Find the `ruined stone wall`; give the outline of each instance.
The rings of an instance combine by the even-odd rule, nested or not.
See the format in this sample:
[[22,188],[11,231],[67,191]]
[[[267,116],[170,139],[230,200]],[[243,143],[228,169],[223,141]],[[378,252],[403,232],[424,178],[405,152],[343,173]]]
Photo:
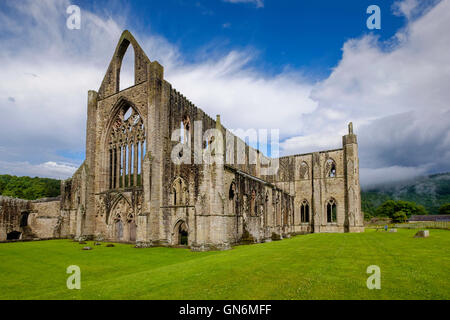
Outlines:
[[4,197],[0,196],[0,241],[13,240],[24,240],[58,238],[67,236],[62,228],[62,224],[64,216],[60,211],[61,198],[42,199],[33,201]]
[[[31,203],[9,200],[3,202],[0,219],[0,240],[17,228],[21,236],[45,238],[50,237],[84,237],[136,243],[140,246],[188,244],[193,250],[226,249],[235,243],[268,241],[282,238],[294,233],[361,231],[362,223],[360,204],[359,169],[356,137],[349,127],[349,134],[344,137],[342,149],[279,158],[278,172],[274,175],[262,174],[265,160],[271,160],[236,136],[221,124],[220,115],[215,120],[164,81],[164,68],[155,61],[151,62],[131,34],[126,30],[122,35],[99,90],[88,92],[86,136],[86,160],[73,176],[61,184],[61,203],[41,201]],[[120,71],[124,54],[131,44],[135,54],[135,85],[120,91]],[[221,130],[224,140],[221,146],[217,137],[203,135],[210,129]],[[329,221],[327,204],[332,201],[336,215],[333,221]],[[25,229],[19,225],[24,213],[30,214]],[[204,161],[205,157],[215,157],[220,161],[214,164]],[[305,221],[304,208],[307,203],[309,220]],[[126,110],[132,110],[130,118],[125,117]],[[173,162],[177,155],[183,163]],[[178,128],[179,136],[172,135]]]
[[[339,149],[284,157],[280,158],[280,167],[278,173],[274,178],[275,184],[286,192],[295,196],[294,203],[294,232],[363,232],[363,219],[361,209],[361,204],[359,180],[359,173],[356,137],[350,128],[350,134],[343,137],[343,148]],[[328,203],[333,203],[336,207],[336,218],[329,221]],[[309,217],[306,222],[301,213],[303,204],[308,204],[309,212]]]
[[[21,222],[23,215],[29,214],[31,210],[30,202],[25,200],[10,198],[8,197],[0,196],[0,241],[12,240],[17,239],[24,239],[28,237],[31,237],[31,233],[22,226]],[[29,220],[25,217],[26,221]]]
[[[345,171],[343,158],[345,153],[340,149],[314,153],[290,156],[280,158],[280,169],[275,179],[277,180],[276,185],[285,191],[295,196],[294,205],[294,223],[296,232],[344,232],[344,226],[346,209],[345,200]],[[327,221],[327,204],[330,199],[334,199],[337,207],[337,212],[336,221],[332,222]],[[309,207],[309,222],[302,221],[301,216],[301,205],[305,200]],[[333,161],[336,170],[332,177],[330,177],[330,169],[327,165],[329,161]]]
[[[151,62],[128,31],[122,35],[99,91],[90,91],[88,95],[88,110],[86,148],[86,160],[71,180],[65,181],[61,211],[67,218],[63,219],[62,228],[69,235],[78,236],[82,235],[119,241],[136,242],[139,246],[162,245],[178,245],[185,232],[189,234],[187,244],[196,251],[214,248],[228,248],[231,244],[243,241],[256,242],[279,238],[300,232],[341,232],[353,224],[356,231],[359,224],[357,214],[360,210],[358,181],[356,137],[345,139],[343,149],[280,158],[277,175],[262,175],[263,159],[269,159],[222,126],[219,115],[214,120],[165,81],[163,68],[157,61]],[[122,113],[131,107],[143,122],[145,133],[145,151],[142,157],[140,184],[112,183],[112,171],[123,175],[122,154],[118,165],[112,163],[111,146],[118,144],[109,138],[117,120],[120,128],[127,122]],[[131,43],[135,53],[135,86],[119,91],[120,69],[124,53]],[[333,199],[337,214],[335,221],[327,222],[326,207],[328,199]],[[218,150],[216,138],[203,134],[213,128],[221,131],[225,140]],[[204,157],[211,156],[211,150],[226,165],[203,163]],[[299,206],[308,203],[310,219],[305,222]],[[328,177],[330,158],[336,167],[332,177]],[[182,163],[173,162],[177,156]],[[179,136],[173,136],[178,128]],[[349,218],[349,209],[353,218]]]
[[66,218],[61,212],[60,204],[61,202],[59,198],[57,199],[43,199],[31,202],[31,213],[28,219],[28,224],[36,238],[61,238],[68,237],[63,227],[64,219]]
[[88,182],[87,173],[88,169],[85,161],[76,172],[71,179],[68,179],[62,182],[61,189],[61,200],[60,207],[62,220],[61,225],[61,232],[62,236],[72,237],[71,238],[82,235],[85,228],[86,222],[87,195],[86,186]]

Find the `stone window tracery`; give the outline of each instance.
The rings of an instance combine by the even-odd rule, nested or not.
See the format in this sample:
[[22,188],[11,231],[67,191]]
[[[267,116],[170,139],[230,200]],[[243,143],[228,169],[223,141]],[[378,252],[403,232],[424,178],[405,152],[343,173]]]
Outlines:
[[330,199],[327,203],[326,207],[327,209],[327,223],[332,223],[336,222],[337,216],[337,205],[335,200],[334,199]]
[[300,166],[300,179],[309,179],[309,167],[307,163],[303,161]]
[[336,177],[336,164],[334,160],[332,159],[328,159],[326,162],[326,167],[327,177],[333,178]]
[[144,123],[142,118],[134,108],[128,107],[120,110],[114,119],[109,138],[109,188],[112,189],[142,186],[142,176],[141,176],[146,146],[146,140]]
[[172,192],[173,200],[172,204],[177,206],[180,205],[187,205],[189,201],[189,197],[187,188],[186,184],[182,178],[178,176],[174,181],[172,185]]
[[301,222],[304,223],[309,222],[310,220],[310,209],[309,204],[307,200],[303,200],[301,204]]

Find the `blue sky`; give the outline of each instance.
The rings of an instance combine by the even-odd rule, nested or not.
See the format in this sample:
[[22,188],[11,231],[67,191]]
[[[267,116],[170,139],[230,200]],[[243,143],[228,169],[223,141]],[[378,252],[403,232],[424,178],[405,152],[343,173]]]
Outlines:
[[[352,120],[359,140],[361,181],[363,185],[400,180],[430,173],[450,171],[450,68],[450,0],[309,1],[231,0],[102,1],[36,0],[2,0],[0,4],[0,39],[2,43],[0,85],[0,173],[63,178],[70,177],[84,159],[87,90],[98,90],[122,30],[131,31],[151,60],[158,60],[164,67],[166,80],[212,117],[220,113],[222,122],[228,129],[280,129],[280,153],[284,155],[339,148],[348,123]],[[367,30],[367,7],[373,3],[381,7],[381,30]],[[70,30],[66,28],[67,9],[73,3],[81,8],[81,30]],[[132,77],[132,60],[125,58],[121,75],[126,84]]]
[[[246,3],[232,3],[219,0],[201,0],[197,1],[179,0],[143,0],[129,2],[124,10],[122,3],[107,1],[83,1],[73,2],[84,8],[95,10],[107,6],[112,16],[117,8],[127,13],[127,28],[143,33],[152,32],[164,36],[169,42],[177,44],[187,62],[195,62],[207,55],[219,54],[224,51],[249,47],[258,51],[259,55],[257,60],[253,61],[253,66],[272,74],[280,72],[285,68],[301,69],[314,79],[321,79],[329,75],[333,67],[337,65],[342,55],[341,49],[344,41],[369,33],[375,34],[383,40],[391,38],[399,28],[405,25],[406,17],[394,15],[391,9],[394,1],[353,0],[337,1],[328,0],[306,1],[263,1],[263,7],[258,7],[254,2]],[[369,16],[365,11],[370,4],[378,4],[382,12],[382,30],[367,30],[366,21]]]

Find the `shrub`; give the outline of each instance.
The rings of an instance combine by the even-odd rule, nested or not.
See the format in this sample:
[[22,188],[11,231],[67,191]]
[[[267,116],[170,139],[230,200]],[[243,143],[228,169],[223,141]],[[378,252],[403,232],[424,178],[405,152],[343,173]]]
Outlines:
[[439,214],[444,215],[450,215],[450,203],[448,203],[443,205],[442,205],[439,210]]

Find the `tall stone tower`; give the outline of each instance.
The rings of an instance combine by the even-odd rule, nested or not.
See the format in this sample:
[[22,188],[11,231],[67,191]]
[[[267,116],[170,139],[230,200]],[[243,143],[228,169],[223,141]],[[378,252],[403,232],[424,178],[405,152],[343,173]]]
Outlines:
[[346,177],[345,182],[345,199],[346,209],[345,230],[348,232],[360,232],[364,230],[363,225],[363,218],[361,208],[361,202],[359,178],[359,165],[358,150],[357,137],[353,132],[353,124],[350,122],[348,127],[349,131],[347,135],[343,136],[344,161],[345,173]]

